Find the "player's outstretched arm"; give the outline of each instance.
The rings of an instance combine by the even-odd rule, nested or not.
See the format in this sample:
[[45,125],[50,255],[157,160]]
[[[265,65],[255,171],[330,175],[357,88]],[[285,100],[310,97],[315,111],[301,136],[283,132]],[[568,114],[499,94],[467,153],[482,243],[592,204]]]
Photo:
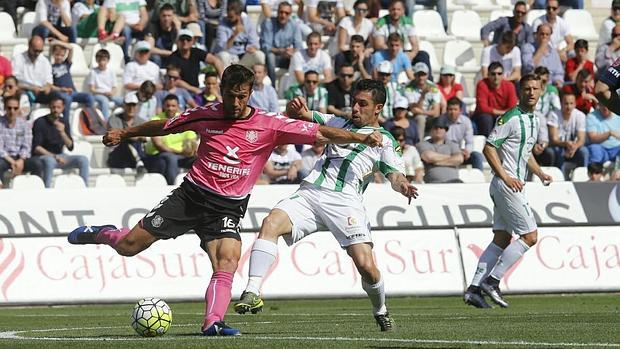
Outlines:
[[396,172],[392,172],[387,175],[387,178],[390,182],[393,190],[400,193],[411,201],[411,198],[417,198],[418,196],[417,188],[410,183],[402,173]]
[[305,99],[302,97],[295,97],[287,103],[285,114],[290,118],[299,119],[306,121],[312,122],[313,120],[312,112],[308,108]]
[[320,125],[316,135],[316,144],[322,144],[333,143],[338,144],[361,143],[373,147],[382,146],[382,137],[381,132],[375,131],[370,134],[363,134],[347,131],[343,129]]
[[528,160],[528,167],[531,172],[535,175],[539,177],[542,182],[545,186],[549,185],[553,180],[553,177],[543,172],[541,168],[534,157],[535,156],[531,156]]
[[595,95],[599,102],[600,102],[609,108],[610,110],[616,114],[620,114],[620,96],[605,83],[601,81],[597,81],[595,85]]
[[508,174],[501,165],[501,161],[497,152],[496,148],[488,143],[484,145],[483,153],[493,171],[501,180],[505,182],[508,187],[515,192],[519,192],[523,190],[523,183],[519,179],[511,177]]
[[112,129],[106,132],[106,133],[103,137],[102,142],[107,146],[114,146],[119,144],[122,140],[134,137],[142,136],[147,137],[162,136],[174,133],[168,130],[164,130],[164,126],[168,120],[152,120],[154,121],[149,121],[142,124],[125,129]]

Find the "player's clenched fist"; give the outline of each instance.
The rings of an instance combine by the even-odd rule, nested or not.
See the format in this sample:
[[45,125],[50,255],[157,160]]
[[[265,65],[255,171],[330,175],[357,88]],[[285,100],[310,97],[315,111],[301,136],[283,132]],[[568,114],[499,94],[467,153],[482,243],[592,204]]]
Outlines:
[[293,118],[301,118],[303,114],[309,111],[307,107],[305,99],[299,96],[294,98],[287,103],[286,110],[286,116]]
[[123,130],[121,129],[112,129],[108,131],[107,131],[102,140],[103,144],[107,146],[113,146],[117,145],[121,142],[122,138]]
[[374,147],[378,147],[382,146],[382,141],[383,137],[380,132],[376,131],[372,131],[374,132],[370,134],[365,138],[363,143],[369,146]]

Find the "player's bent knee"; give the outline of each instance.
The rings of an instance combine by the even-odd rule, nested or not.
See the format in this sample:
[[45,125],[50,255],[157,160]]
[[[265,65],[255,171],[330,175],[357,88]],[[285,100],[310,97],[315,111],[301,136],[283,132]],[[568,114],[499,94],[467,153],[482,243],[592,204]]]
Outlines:
[[278,237],[285,234],[289,233],[291,231],[292,225],[289,218],[287,214],[280,210],[273,210],[268,216],[264,218],[261,227],[259,234],[259,238]]
[[529,233],[522,236],[521,237],[522,240],[530,247],[534,246],[537,242],[537,230],[533,230],[535,231]]

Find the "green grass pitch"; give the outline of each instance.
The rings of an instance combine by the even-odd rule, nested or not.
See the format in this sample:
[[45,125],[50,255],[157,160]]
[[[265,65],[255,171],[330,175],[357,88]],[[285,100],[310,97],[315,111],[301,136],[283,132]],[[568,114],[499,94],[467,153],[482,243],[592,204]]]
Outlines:
[[229,324],[240,329],[244,335],[237,337],[206,338],[198,334],[204,307],[202,303],[169,303],[173,311],[172,327],[166,335],[156,338],[139,338],[130,326],[130,315],[133,304],[39,307],[0,307],[0,348],[167,348],[356,348],[620,348],[620,294],[564,295],[507,296],[511,308],[503,309],[480,310],[465,306],[459,297],[390,298],[388,303],[397,327],[393,333],[380,333],[370,313],[370,305],[368,299],[282,300],[266,300],[264,313],[240,315],[234,314],[230,308],[226,319]]

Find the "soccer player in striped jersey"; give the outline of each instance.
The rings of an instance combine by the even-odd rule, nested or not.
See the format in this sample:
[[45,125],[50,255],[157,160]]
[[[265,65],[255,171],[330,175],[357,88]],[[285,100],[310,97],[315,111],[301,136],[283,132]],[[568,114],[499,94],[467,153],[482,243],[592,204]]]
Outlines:
[[[553,180],[550,176],[544,173],[532,155],[532,149],[536,143],[540,125],[534,110],[542,92],[541,80],[537,75],[527,74],[520,79],[521,90],[519,104],[498,118],[484,148],[483,152],[494,174],[490,187],[490,194],[494,203],[493,224],[493,240],[481,255],[471,284],[464,295],[464,302],[479,308],[491,308],[482,295],[481,290],[485,292],[493,301],[502,307],[507,307],[508,303],[504,300],[499,287],[499,282],[509,268],[522,257],[525,252],[537,242],[537,227],[535,219],[524,192],[524,187],[528,169],[538,176],[546,186]],[[511,242],[513,232],[521,237]]]
[[280,236],[290,245],[319,230],[329,230],[351,257],[362,278],[362,287],[367,293],[372,303],[374,316],[382,331],[392,330],[393,324],[386,306],[383,280],[373,258],[369,219],[362,202],[362,194],[373,177],[373,172],[378,171],[384,174],[391,183],[392,189],[410,199],[417,197],[417,189],[408,182],[404,174],[404,165],[399,144],[388,131],[379,126],[378,119],[386,99],[385,88],[381,82],[365,79],[357,83],[352,93],[352,115],[350,120],[330,114],[308,111],[302,98],[291,101],[288,106],[288,114],[293,118],[295,113],[302,119],[363,134],[379,131],[383,136],[382,147],[372,148],[359,144],[328,146],[310,174],[306,177],[298,190],[290,197],[280,201],[264,220],[251,252],[248,284],[239,302],[235,303],[235,311],[240,313],[261,311],[263,304],[260,294],[260,288],[264,277],[274,262],[278,254],[277,241]]
[[157,205],[132,229],[116,227],[112,225],[78,227],[67,237],[71,244],[107,244],[124,256],[133,256],[146,249],[157,240],[175,238],[191,230],[195,231],[201,241],[200,245],[206,252],[212,264],[213,273],[205,295],[205,316],[201,331],[204,336],[226,336],[239,335],[240,331],[225,324],[224,315],[230,302],[233,277],[241,254],[241,239],[239,233],[239,222],[246,212],[251,190],[259,177],[274,147],[281,144],[298,143],[362,143],[370,147],[380,146],[384,137],[379,132],[357,133],[288,118],[281,114],[263,111],[247,105],[254,81],[254,73],[241,65],[230,65],[223,73],[221,86],[223,102],[191,109],[171,119],[150,121],[124,130],[115,129],[109,130],[102,141],[110,147],[119,144],[122,140],[138,136],[159,136],[191,130],[200,134],[200,144],[197,152],[198,157],[181,185],[175,189]]

